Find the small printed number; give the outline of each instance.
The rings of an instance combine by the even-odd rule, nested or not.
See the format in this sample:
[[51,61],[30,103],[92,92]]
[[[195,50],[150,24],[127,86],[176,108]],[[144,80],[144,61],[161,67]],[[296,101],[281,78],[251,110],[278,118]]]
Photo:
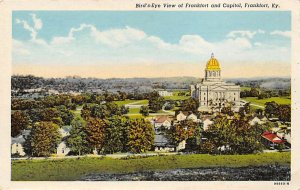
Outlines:
[[274,182],[274,185],[289,185],[289,182]]

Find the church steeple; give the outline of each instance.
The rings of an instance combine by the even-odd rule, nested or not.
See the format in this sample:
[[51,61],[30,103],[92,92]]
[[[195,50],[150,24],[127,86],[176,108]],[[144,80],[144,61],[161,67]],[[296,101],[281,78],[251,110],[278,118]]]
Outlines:
[[217,59],[215,58],[214,57],[214,53],[212,53],[211,56],[210,60],[207,62],[205,72],[205,80],[208,81],[217,81],[221,80],[221,72],[220,65]]

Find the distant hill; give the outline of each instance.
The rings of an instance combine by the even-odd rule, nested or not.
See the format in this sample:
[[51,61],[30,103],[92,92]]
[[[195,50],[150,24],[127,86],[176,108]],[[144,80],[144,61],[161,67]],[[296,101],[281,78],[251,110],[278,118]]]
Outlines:
[[[111,78],[107,79],[91,78],[83,78],[76,76],[71,76],[63,78],[47,78],[37,77],[30,75],[25,76],[19,75],[13,75],[11,78],[12,90],[16,90],[33,89],[39,88],[54,89],[62,92],[67,91],[86,91],[94,89],[99,89],[105,91],[117,92],[118,91],[130,92],[139,91],[145,92],[154,90],[155,89],[165,89],[169,90],[182,89],[189,89],[190,85],[200,82],[200,78],[184,76],[182,77],[171,77],[149,78]],[[235,83],[241,86],[254,87],[271,88],[269,89],[278,88],[287,89],[291,87],[290,78],[273,78],[255,78],[227,79],[223,79],[226,81]]]

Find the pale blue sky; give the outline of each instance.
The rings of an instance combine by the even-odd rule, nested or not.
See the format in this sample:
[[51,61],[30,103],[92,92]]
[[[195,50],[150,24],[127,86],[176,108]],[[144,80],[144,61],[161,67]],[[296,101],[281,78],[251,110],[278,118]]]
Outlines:
[[[199,64],[201,68],[209,58],[211,52],[215,53],[217,58],[227,67],[238,67],[241,62],[248,63],[253,63],[253,67],[265,68],[262,64],[275,64],[279,68],[286,68],[284,75],[288,75],[290,71],[290,37],[291,23],[290,12],[278,11],[224,12],[184,11],[68,11],[14,11],[12,20],[13,38],[13,64],[19,73],[18,65],[33,67],[31,65],[46,66],[62,65],[71,66],[82,66],[86,65],[113,66],[136,64],[176,64]],[[187,73],[178,73],[182,75],[189,75],[188,70]],[[190,75],[199,74],[191,72]]]
[[[208,41],[221,41],[228,32],[235,30],[252,30],[263,29],[268,32],[276,30],[290,30],[291,26],[290,17],[290,12],[278,11],[261,12],[257,11],[247,12],[221,12],[217,12],[177,11],[175,12],[159,11],[76,11],[13,11],[13,39],[25,40],[30,38],[29,34],[25,32],[21,25],[16,24],[15,19],[23,19],[27,20],[31,23],[30,13],[35,13],[44,23],[43,29],[39,33],[39,37],[49,41],[53,36],[64,36],[69,32],[70,28],[78,26],[82,23],[91,24],[102,30],[121,28],[128,26],[139,29],[150,35],[154,35],[159,37],[167,42],[174,43],[178,41],[182,35],[193,34],[200,35]],[[265,38],[263,38],[256,37],[261,41]]]

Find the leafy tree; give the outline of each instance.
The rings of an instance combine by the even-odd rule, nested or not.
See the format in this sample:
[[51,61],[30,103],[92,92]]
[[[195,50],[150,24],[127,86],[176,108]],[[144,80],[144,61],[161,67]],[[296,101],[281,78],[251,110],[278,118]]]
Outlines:
[[31,110],[27,110],[26,113],[28,114],[31,121],[33,123],[40,121],[41,121],[41,115],[40,117],[41,109],[29,109]]
[[149,110],[148,106],[141,106],[140,111],[140,113],[144,116],[148,116],[149,114]]
[[201,143],[201,151],[202,153],[215,154],[217,151],[218,146],[217,148],[216,146],[212,141],[208,140],[209,141],[205,141],[202,145]]
[[118,91],[119,99],[120,100],[122,101],[126,99],[127,98],[127,94],[124,92]]
[[250,114],[250,103],[246,103],[244,106],[244,110],[246,114]]
[[55,108],[44,108],[46,109],[41,109],[40,112],[40,117],[41,121],[53,121],[53,118],[57,118],[60,117],[60,112]]
[[91,152],[91,148],[89,147],[89,143],[87,138],[86,127],[86,122],[80,118],[76,117],[71,123],[72,128],[66,142],[68,147],[70,147],[71,151],[79,155],[85,154]]
[[164,98],[159,96],[158,97],[154,96],[153,98],[152,95],[149,99],[149,108],[152,112],[156,112],[161,109],[162,109],[162,107],[164,103]]
[[195,122],[194,122],[190,120],[185,120],[181,122],[183,126],[185,126],[187,131],[186,148],[186,149],[194,151],[199,151],[201,143],[201,137],[202,129],[200,125],[202,124]]
[[123,104],[120,108],[121,115],[122,114],[127,114],[129,111],[129,107],[125,107]]
[[106,125],[107,125],[106,121],[103,120],[98,118],[94,118],[90,117],[87,122],[86,129],[87,135],[87,139],[89,142],[92,148],[96,150],[97,152],[101,151],[104,145],[105,131]]
[[81,117],[86,120],[88,120],[89,116],[90,118],[92,114],[91,107],[91,106],[87,104],[85,104],[82,109],[81,112]]
[[11,115],[11,136],[14,137],[15,137],[21,133],[21,131],[27,128],[29,128],[28,127],[30,123],[28,115],[23,111],[13,111]]
[[183,111],[191,111],[195,113],[198,111],[199,103],[196,99],[192,98],[190,98],[188,99],[183,101],[181,109]]
[[74,116],[72,112],[65,107],[67,106],[62,105],[60,106],[58,106],[56,107],[60,113],[59,114],[59,115],[62,119],[64,125],[70,125],[72,120],[73,120]]
[[263,146],[260,141],[261,135],[265,130],[265,126],[256,124],[253,128],[249,123],[248,117],[234,117],[233,119],[229,119],[225,116],[221,115],[217,116],[214,122],[206,132],[207,137],[210,143],[213,143],[214,147],[217,147],[220,152],[220,148],[222,147],[226,149],[221,152],[235,154],[244,154],[256,152],[261,150]]
[[95,104],[86,104],[84,105],[82,110],[81,111],[81,115],[84,119],[88,119],[89,117],[93,117],[103,119],[114,116],[115,115],[122,115],[122,111],[123,113],[128,110],[126,109],[121,110],[121,109],[116,103],[112,102],[105,102],[107,103]]
[[42,121],[43,122],[39,122],[35,123],[31,130],[31,132],[28,138],[26,139],[27,143],[25,141],[25,152],[29,155],[41,157],[39,156],[51,156],[49,155],[56,152],[56,150],[57,146],[61,139],[61,136],[58,130],[59,130],[59,126],[56,124],[52,122],[48,122]]
[[186,140],[188,137],[188,133],[186,129],[185,130],[185,125],[182,123],[178,123],[178,124],[171,126],[169,130],[168,130],[166,135],[171,144],[177,145],[184,140]]
[[257,108],[255,112],[260,115],[263,115],[264,110],[263,112],[263,110],[259,108],[258,110]]
[[150,122],[142,119],[138,119],[134,120],[131,120],[130,125],[128,131],[128,143],[127,143],[129,151],[135,153],[137,153],[146,152],[146,151],[151,149],[153,145],[154,141],[154,131],[153,127]]
[[122,115],[119,107],[116,103],[112,102],[107,102],[106,104],[108,112],[108,115],[107,116],[111,117],[115,115],[120,115],[118,116]]
[[277,114],[278,104],[276,102],[272,101],[273,102],[266,102],[265,105],[265,113],[267,116],[268,117],[274,117],[275,115],[275,118]]
[[129,120],[124,117],[118,116],[114,116],[108,119],[108,124],[105,130],[105,139],[104,152],[111,153],[123,151],[127,143],[127,136],[126,138],[127,133],[127,129],[129,124]]
[[221,113],[226,114],[230,116],[233,116],[234,115],[234,111],[233,113],[231,106],[226,106],[228,107],[224,107],[221,109]]
[[279,119],[284,122],[290,122],[291,120],[291,106],[289,105],[279,105],[277,110],[277,114]]
[[259,91],[255,88],[251,88],[250,92],[250,96],[253,97],[258,97],[259,95]]

